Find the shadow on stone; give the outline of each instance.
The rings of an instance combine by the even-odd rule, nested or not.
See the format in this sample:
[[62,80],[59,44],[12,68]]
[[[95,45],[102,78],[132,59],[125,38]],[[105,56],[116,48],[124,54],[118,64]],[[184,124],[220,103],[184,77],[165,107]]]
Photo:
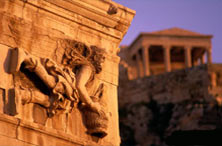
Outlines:
[[4,109],[4,113],[9,115],[13,116],[17,114],[16,108],[15,95],[15,90],[13,89],[9,89],[8,92],[8,99],[5,98],[5,102],[4,107],[5,105]]
[[168,144],[170,146],[192,146],[196,145],[201,146],[206,146],[221,145],[222,143],[221,138],[218,137],[222,135],[222,130],[189,130],[185,131],[177,131],[173,132],[170,136],[166,138],[166,144]]

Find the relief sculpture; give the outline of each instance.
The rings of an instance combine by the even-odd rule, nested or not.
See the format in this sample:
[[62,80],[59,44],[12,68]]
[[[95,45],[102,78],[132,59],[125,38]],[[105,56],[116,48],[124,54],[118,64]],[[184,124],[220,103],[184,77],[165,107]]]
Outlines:
[[42,106],[47,109],[49,118],[56,114],[66,113],[71,112],[73,108],[78,108],[82,111],[86,126],[89,134],[100,137],[106,136],[107,125],[108,121],[107,111],[105,109],[104,99],[102,101],[106,86],[102,83],[98,85],[96,92],[91,95],[89,95],[88,89],[94,80],[96,75],[102,71],[102,67],[101,65],[104,61],[105,57],[104,56],[105,52],[101,49],[95,46],[91,46],[89,47],[82,43],[71,40],[65,40],[65,45],[62,57],[60,62],[52,60],[51,58],[45,58],[37,57],[20,48],[15,48],[12,52],[12,61],[13,66],[11,71],[14,75],[16,79],[21,81],[14,85],[21,98],[23,104],[34,103]]

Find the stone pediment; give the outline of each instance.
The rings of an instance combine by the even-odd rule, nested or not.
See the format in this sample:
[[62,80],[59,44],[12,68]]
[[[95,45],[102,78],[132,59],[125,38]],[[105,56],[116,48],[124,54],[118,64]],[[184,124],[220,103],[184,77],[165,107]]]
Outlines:
[[148,33],[144,33],[144,34],[151,35],[156,35],[171,36],[186,36],[186,37],[190,36],[201,37],[205,36],[210,37],[210,35],[207,35],[195,32],[189,30],[181,29],[183,28],[174,27],[172,28],[166,29],[158,31],[156,31]]

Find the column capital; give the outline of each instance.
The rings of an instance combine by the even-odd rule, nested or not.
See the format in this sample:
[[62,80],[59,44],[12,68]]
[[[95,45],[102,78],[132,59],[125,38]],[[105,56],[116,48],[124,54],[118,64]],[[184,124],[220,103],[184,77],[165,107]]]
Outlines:
[[170,45],[163,45],[161,46],[165,49],[171,49],[172,46]]
[[142,44],[142,49],[150,49],[148,48],[152,45],[148,44]]
[[210,46],[204,46],[202,47],[205,51],[212,50],[212,47]]
[[184,49],[190,49],[191,51],[192,47],[191,45],[186,45],[185,44]]

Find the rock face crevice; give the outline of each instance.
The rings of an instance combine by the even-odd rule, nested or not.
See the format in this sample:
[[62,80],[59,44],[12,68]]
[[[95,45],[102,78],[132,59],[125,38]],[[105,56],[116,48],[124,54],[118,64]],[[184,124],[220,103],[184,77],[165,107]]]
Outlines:
[[[222,66],[218,64],[214,64],[210,65],[203,65],[176,71],[155,76],[146,77],[135,80],[129,80],[123,76],[124,72],[120,72],[119,101],[120,125],[122,140],[123,141],[122,145],[126,145],[131,143],[135,143],[141,145],[162,145],[173,144],[174,138],[181,135],[181,134],[174,136],[180,131],[185,133],[190,133],[192,136],[192,131],[207,131],[210,133],[221,129],[221,101],[222,94],[221,90],[222,84],[220,83],[222,71],[221,72]],[[216,77],[212,77],[212,74],[216,74]],[[192,144],[198,144],[198,140],[197,142]],[[127,132],[131,134],[126,135]],[[133,136],[133,141],[131,140]],[[216,79],[216,81],[212,80]]]

